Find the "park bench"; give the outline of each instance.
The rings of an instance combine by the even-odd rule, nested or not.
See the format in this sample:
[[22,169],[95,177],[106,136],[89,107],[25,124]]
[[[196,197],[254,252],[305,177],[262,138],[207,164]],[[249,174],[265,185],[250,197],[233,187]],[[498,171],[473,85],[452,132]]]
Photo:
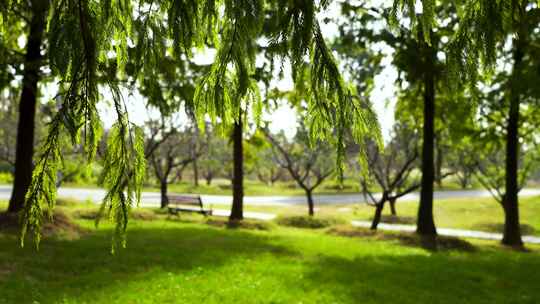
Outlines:
[[178,214],[178,212],[194,212],[202,214],[205,216],[212,215],[212,209],[205,208],[202,201],[201,197],[198,195],[194,196],[184,195],[168,195],[168,207],[169,213],[174,214]]

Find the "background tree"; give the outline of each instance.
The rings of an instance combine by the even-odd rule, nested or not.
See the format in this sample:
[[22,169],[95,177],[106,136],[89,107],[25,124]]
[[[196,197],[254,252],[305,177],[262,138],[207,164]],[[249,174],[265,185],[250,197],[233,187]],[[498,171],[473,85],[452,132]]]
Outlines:
[[[360,181],[361,187],[367,202],[375,207],[375,213],[372,222],[371,229],[377,229],[386,202],[389,203],[392,215],[396,215],[395,203],[399,198],[416,190],[420,187],[420,183],[414,175],[414,170],[418,168],[419,153],[418,150],[418,135],[414,129],[408,129],[407,126],[397,124],[394,128],[392,140],[386,146],[384,150],[380,151],[375,144],[367,147],[368,160],[368,164],[371,170],[372,176],[363,176]],[[375,197],[373,189],[374,184],[382,191],[379,199]]]
[[199,167],[202,175],[205,180],[207,185],[211,185],[212,181],[217,177],[222,176],[225,174],[224,170],[231,161],[232,154],[229,140],[215,133],[218,131],[211,126],[207,126],[203,135],[203,142],[204,152],[199,159]]
[[271,146],[262,146],[257,152],[255,163],[255,173],[258,180],[265,184],[269,186],[274,186],[275,183],[284,177],[285,172],[281,166],[277,165],[278,161],[274,152],[273,151]]
[[2,147],[0,149],[0,160],[8,166],[11,173],[13,171],[15,164],[15,156],[16,130],[12,127],[17,124],[17,97],[18,93],[11,88],[6,89],[0,97],[0,137]]
[[[519,142],[521,120],[520,105],[524,104],[538,96],[536,86],[529,86],[529,82],[534,80],[538,74],[525,72],[537,65],[538,51],[537,47],[539,22],[538,5],[535,1],[492,2],[483,0],[478,3],[465,2],[463,8],[460,12],[460,25],[452,40],[449,60],[455,68],[455,78],[468,83],[473,87],[477,85],[479,78],[480,63],[491,72],[497,60],[502,57],[512,64],[511,71],[504,83],[504,97],[507,101],[505,132],[506,155],[505,160],[505,187],[502,204],[505,215],[505,226],[502,243],[513,246],[523,246],[519,222],[519,205],[518,201],[519,183],[519,157],[522,144]],[[510,52],[504,47],[509,39],[511,39]]]
[[168,204],[168,185],[176,180],[177,176],[174,172],[177,168],[184,168],[194,161],[194,154],[198,157],[201,153],[201,151],[192,152],[193,148],[191,144],[193,139],[193,132],[189,130],[193,128],[192,126],[181,130],[170,130],[171,134],[159,144],[157,148],[150,156],[150,161],[155,175],[160,185],[161,201],[161,208],[166,208]]
[[313,145],[310,143],[309,136],[304,126],[301,123],[293,140],[287,140],[283,134],[277,135],[273,135],[267,130],[263,131],[274,148],[278,165],[287,170],[292,178],[302,190],[303,189],[306,195],[308,207],[308,215],[314,216],[314,208],[313,191],[322,184],[323,181],[331,176],[335,171],[335,162],[332,158],[332,149],[323,143],[319,142]]
[[18,121],[16,147],[14,180],[12,193],[8,207],[8,212],[17,212],[23,209],[26,193],[30,185],[32,178],[33,162],[35,121],[37,101],[39,95],[38,86],[41,76],[42,57],[41,50],[45,39],[47,23],[46,17],[48,13],[49,1],[43,1],[36,0],[32,1],[19,1],[10,4],[6,3],[2,4],[2,9],[8,12],[11,17],[4,26],[8,27],[8,31],[20,25],[21,20],[25,22],[24,29],[25,27],[27,41],[25,45],[22,75],[22,85],[18,111],[19,115]]

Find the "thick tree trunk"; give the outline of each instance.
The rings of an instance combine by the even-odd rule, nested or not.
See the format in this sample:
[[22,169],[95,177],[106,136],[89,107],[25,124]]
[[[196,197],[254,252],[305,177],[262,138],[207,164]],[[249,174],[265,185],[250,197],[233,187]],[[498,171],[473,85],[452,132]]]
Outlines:
[[38,95],[39,72],[41,64],[41,56],[40,52],[45,24],[45,19],[48,1],[32,1],[32,5],[33,15],[31,20],[30,29],[26,51],[23,76],[23,85],[19,107],[19,115],[17,131],[16,156],[13,188],[11,197],[8,208],[8,212],[18,212],[23,208],[26,194],[32,179],[34,143],[35,116],[37,95]]
[[435,55],[433,49],[425,44],[425,55],[426,64],[424,74],[424,103],[422,161],[421,165],[422,171],[420,201],[417,222],[417,233],[424,235],[436,235],[436,230],[433,217],[433,202],[434,166],[434,128],[435,106],[435,85],[433,68]]
[[514,40],[514,65],[512,75],[510,90],[510,104],[508,118],[506,137],[506,159],[505,168],[506,172],[505,181],[505,193],[503,203],[503,207],[505,215],[505,225],[502,243],[506,245],[519,246],[523,245],[521,237],[518,202],[518,194],[519,188],[518,184],[519,140],[519,126],[520,86],[519,81],[521,73],[523,57],[522,41],[519,37]]
[[396,207],[395,208],[396,200],[395,198],[391,198],[393,199],[389,199],[389,203],[392,217],[393,216],[397,216]]
[[376,230],[381,219],[382,213],[382,212],[384,208],[385,201],[384,200],[379,203],[376,206],[375,212],[370,229],[372,230]]
[[313,199],[312,190],[306,189],[305,190],[307,199],[308,207],[308,212],[309,216],[314,216],[314,203]]
[[233,201],[231,213],[229,219],[232,220],[243,220],[243,198],[244,194],[243,183],[243,148],[242,121],[240,116],[239,121],[234,124],[233,139],[233,160],[234,164],[233,185]]
[[160,181],[161,202],[161,208],[167,208],[169,202],[167,194],[168,192],[168,185],[167,181]]

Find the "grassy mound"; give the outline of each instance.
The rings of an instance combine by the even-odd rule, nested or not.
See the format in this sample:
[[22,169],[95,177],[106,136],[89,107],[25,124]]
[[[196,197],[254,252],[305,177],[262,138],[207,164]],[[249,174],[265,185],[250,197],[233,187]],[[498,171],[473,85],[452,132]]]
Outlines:
[[301,216],[281,216],[276,219],[276,222],[280,225],[284,226],[300,228],[317,229],[326,228],[338,224],[342,224],[345,222],[342,220],[337,218],[329,217],[302,216]]

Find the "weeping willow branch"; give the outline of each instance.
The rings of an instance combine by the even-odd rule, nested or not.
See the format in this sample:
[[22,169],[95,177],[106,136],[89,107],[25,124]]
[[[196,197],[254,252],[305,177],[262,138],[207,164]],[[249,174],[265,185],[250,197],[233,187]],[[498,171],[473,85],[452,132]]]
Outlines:
[[118,246],[125,247],[126,243],[125,237],[127,228],[129,211],[134,204],[140,202],[142,184],[145,176],[146,160],[144,152],[144,135],[142,129],[134,125],[130,124],[126,110],[121,101],[120,91],[114,90],[113,93],[115,108],[117,115],[117,123],[111,128],[107,143],[108,148],[104,158],[104,169],[99,182],[106,188],[107,192],[100,208],[99,215],[96,220],[96,226],[106,211],[109,217],[116,225],[113,237],[112,252],[114,253]]

